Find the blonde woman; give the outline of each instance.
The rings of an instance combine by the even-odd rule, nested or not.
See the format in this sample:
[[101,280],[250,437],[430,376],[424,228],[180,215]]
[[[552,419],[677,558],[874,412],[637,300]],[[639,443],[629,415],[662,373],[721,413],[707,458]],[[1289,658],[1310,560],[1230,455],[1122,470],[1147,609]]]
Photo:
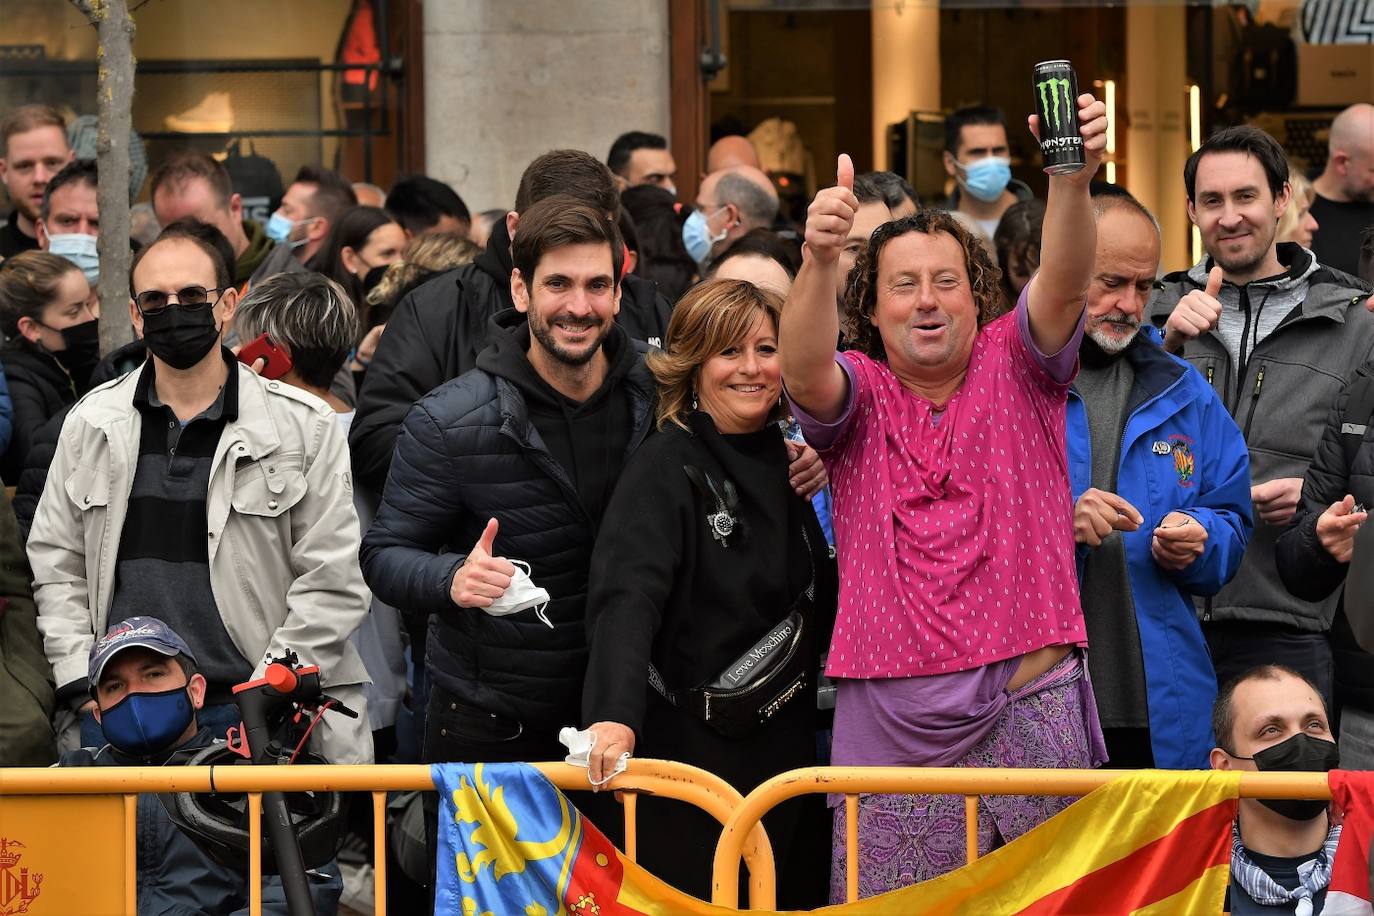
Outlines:
[[1311,210],[1315,197],[1315,190],[1312,184],[1295,164],[1289,161],[1289,182],[1291,189],[1291,197],[1289,205],[1278,221],[1276,233],[1276,242],[1295,242],[1308,250],[1312,247],[1313,237],[1319,226],[1312,214]]
[[[743,280],[713,280],[691,289],[674,310],[663,349],[646,360],[659,385],[659,429],[629,460],[603,520],[593,554],[587,607],[590,657],[583,702],[584,719],[597,737],[590,766],[592,780],[603,778],[623,752],[687,762],[718,774],[744,794],[774,774],[815,762],[815,689],[819,652],[828,642],[836,598],[833,562],[810,504],[794,492],[788,481],[789,451],[778,422],[784,415],[776,335],[782,298]],[[707,898],[718,824],[687,805],[641,800],[639,864],[688,893]],[[779,901],[790,908],[824,902],[825,829],[798,830],[805,804],[765,820],[780,870],[779,888],[815,888],[810,899]]]

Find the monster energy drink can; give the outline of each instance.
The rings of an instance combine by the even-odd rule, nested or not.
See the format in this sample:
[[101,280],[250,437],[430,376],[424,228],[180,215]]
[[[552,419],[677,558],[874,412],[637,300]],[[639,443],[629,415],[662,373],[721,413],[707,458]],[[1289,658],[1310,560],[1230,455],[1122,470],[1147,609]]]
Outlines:
[[1033,89],[1040,128],[1040,140],[1045,172],[1051,175],[1075,173],[1085,167],[1085,153],[1078,120],[1077,104],[1078,90],[1076,76],[1068,60],[1053,60],[1036,64],[1033,70]]

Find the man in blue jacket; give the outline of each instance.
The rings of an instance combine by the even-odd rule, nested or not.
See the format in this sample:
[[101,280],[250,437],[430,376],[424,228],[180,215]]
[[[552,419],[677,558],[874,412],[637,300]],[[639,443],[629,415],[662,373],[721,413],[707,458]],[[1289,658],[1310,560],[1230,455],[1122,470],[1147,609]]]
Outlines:
[[1088,661],[1111,765],[1128,767],[1205,768],[1213,742],[1208,716],[1216,693],[1215,676],[1191,596],[1214,594],[1235,574],[1252,530],[1248,451],[1241,432],[1205,379],[1185,362],[1166,353],[1141,319],[1156,276],[1160,253],[1159,227],[1150,212],[1123,191],[1093,198],[1099,226],[1094,274],[1088,293],[1087,323],[1080,351],[1081,369],[1068,400],[1067,435],[1080,585],[1089,641]]

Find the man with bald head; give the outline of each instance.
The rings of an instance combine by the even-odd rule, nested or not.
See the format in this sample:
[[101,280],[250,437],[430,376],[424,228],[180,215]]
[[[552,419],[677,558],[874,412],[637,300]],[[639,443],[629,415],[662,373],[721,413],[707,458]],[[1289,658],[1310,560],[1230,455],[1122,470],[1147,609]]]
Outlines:
[[757,169],[761,167],[757,152],[752,143],[747,137],[740,135],[730,135],[717,140],[708,150],[707,169],[708,174],[739,166],[747,166]]
[[1329,156],[1323,172],[1314,182],[1316,194],[1310,213],[1320,226],[1313,238],[1312,249],[1319,263],[1354,275],[1358,272],[1361,238],[1364,230],[1374,224],[1374,105],[1360,102],[1344,110],[1333,120],[1329,141]]
[[682,231],[684,245],[689,255],[703,267],[751,229],[770,227],[777,216],[779,203],[776,190],[767,175],[756,167],[741,165],[708,174],[698,190],[694,211],[684,223]]
[[1235,574],[1252,529],[1247,446],[1221,399],[1188,363],[1165,352],[1142,319],[1155,279],[1161,252],[1160,230],[1152,214],[1132,196],[1094,196],[1097,237],[1093,271],[1087,294],[1086,325],[1079,351],[1080,371],[1069,393],[1066,423],[1078,575],[1089,644],[1088,662],[1110,764],[1116,767],[1204,768],[1213,742],[1207,719],[1217,686],[1205,639],[1193,608],[1193,595],[1212,595]]

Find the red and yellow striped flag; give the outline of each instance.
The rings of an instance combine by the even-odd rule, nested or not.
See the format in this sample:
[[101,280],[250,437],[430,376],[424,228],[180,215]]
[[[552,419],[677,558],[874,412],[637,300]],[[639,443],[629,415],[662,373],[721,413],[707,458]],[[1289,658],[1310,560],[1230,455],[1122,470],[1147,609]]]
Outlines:
[[1133,913],[1137,914],[1220,913],[1229,877],[1232,821],[1236,818],[1239,778],[1235,773],[1195,771],[1191,772],[1154,772],[1115,779],[1017,840],[948,875],[870,899],[820,911],[845,916],[906,913],[951,914]]

